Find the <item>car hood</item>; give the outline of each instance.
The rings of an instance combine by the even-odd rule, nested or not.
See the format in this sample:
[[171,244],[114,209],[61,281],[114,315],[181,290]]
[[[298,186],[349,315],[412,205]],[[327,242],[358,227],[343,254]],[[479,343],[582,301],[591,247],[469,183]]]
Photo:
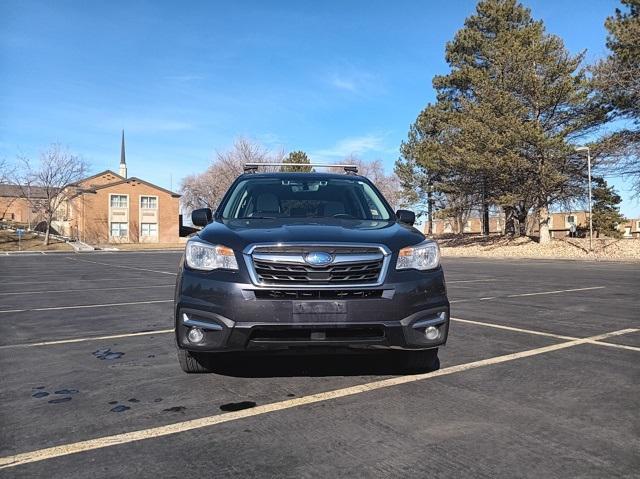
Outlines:
[[231,248],[237,251],[241,251],[251,244],[262,243],[289,243],[302,242],[325,243],[373,243],[386,245],[391,251],[396,251],[404,247],[414,245],[424,240],[425,236],[413,227],[393,221],[359,221],[334,219],[315,222],[309,219],[299,220],[294,220],[287,218],[286,221],[279,219],[259,219],[217,220],[211,223],[200,232],[198,236],[204,241],[214,244],[220,244]]

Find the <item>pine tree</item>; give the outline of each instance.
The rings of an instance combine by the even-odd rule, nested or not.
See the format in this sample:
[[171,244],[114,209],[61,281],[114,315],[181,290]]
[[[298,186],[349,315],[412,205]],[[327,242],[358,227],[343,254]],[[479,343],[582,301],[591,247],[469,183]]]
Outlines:
[[[533,19],[529,10],[514,0],[483,0],[478,3],[475,14],[467,18],[464,26],[446,46],[446,59],[451,68],[450,74],[435,77],[433,83],[437,93],[437,104],[427,106],[413,126],[407,143],[426,172],[438,175],[443,184],[449,185],[476,201],[484,185],[489,202],[505,208],[508,217],[519,213],[521,225],[525,223],[527,212],[533,209],[538,213],[542,243],[550,240],[548,229],[548,208],[551,203],[583,192],[585,183],[585,161],[573,154],[572,140],[601,124],[605,117],[603,110],[592,101],[590,84],[580,66],[583,56],[569,54],[558,37],[546,33],[542,22]],[[416,138],[412,131],[425,132]],[[400,162],[407,162],[404,151]]]
[[622,234],[616,227],[626,220],[619,210],[619,205],[622,201],[621,197],[617,194],[612,186],[608,186],[606,181],[602,178],[595,177],[593,180],[596,186],[592,190],[593,200],[592,212],[593,218],[593,227],[597,232],[598,237],[602,234],[610,237],[621,238]]
[[287,163],[294,163],[302,166],[285,166],[281,167],[281,172],[309,172],[313,171],[312,167],[307,165],[311,163],[306,153],[302,151],[295,151],[290,153],[284,162]]
[[610,160],[604,164],[613,167],[613,171],[630,179],[636,194],[640,196],[640,0],[622,0],[622,4],[629,9],[624,11],[616,9],[614,16],[607,18],[605,25],[608,31],[607,46],[612,53],[605,59],[599,62],[594,69],[596,85],[600,94],[600,102],[610,110],[610,120],[625,119],[624,127],[603,139],[595,148],[597,155]]

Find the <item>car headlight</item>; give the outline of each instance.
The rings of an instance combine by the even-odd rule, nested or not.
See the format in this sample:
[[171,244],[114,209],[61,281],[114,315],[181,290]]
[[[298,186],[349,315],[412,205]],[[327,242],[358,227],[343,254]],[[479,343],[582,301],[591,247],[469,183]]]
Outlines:
[[234,251],[230,248],[220,245],[211,245],[197,241],[187,241],[185,254],[186,264],[193,269],[210,271],[216,269],[224,269],[237,270],[238,267]]
[[396,268],[397,270],[410,269],[427,270],[437,268],[440,261],[440,255],[439,248],[436,242],[428,240],[417,245],[401,249],[399,252]]

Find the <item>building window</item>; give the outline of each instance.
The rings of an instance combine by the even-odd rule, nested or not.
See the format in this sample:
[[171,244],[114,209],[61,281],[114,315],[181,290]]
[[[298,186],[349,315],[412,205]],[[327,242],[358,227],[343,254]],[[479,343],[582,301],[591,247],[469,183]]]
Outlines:
[[638,230],[640,230],[640,221],[637,221],[636,228]]
[[572,215],[568,215],[570,216],[567,216],[567,220],[566,220],[568,224],[574,224],[576,223],[575,218],[576,217]]
[[157,224],[155,223],[141,223],[141,236],[146,237],[156,237],[157,235]]
[[153,196],[141,196],[141,208],[146,209],[157,209],[157,197]]
[[128,223],[112,222],[110,228],[110,235],[113,237],[126,237],[128,234]]
[[127,208],[128,199],[126,195],[111,195],[110,200],[110,206],[113,208]]

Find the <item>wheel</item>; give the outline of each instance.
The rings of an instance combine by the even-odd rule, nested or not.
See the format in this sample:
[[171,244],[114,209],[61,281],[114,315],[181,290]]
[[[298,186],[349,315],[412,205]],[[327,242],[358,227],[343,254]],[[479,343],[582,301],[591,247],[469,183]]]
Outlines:
[[212,355],[204,353],[193,353],[187,350],[177,348],[178,360],[183,371],[187,373],[207,373],[212,372]]
[[403,370],[410,373],[421,373],[435,371],[440,368],[440,362],[438,356],[438,349],[428,349],[430,350],[408,351],[401,351],[400,365]]

